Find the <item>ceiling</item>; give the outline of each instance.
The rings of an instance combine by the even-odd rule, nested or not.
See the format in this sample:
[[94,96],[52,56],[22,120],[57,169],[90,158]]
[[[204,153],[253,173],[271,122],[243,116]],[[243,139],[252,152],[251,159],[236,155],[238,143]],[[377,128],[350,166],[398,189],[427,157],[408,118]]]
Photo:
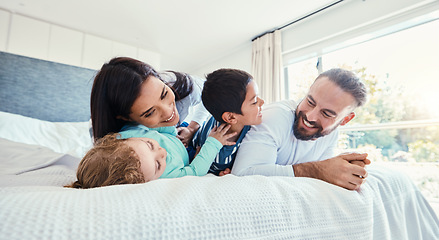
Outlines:
[[161,68],[189,72],[236,51],[250,42],[256,36],[304,16],[335,1],[331,0],[223,0],[219,1],[207,0],[81,0],[0,0],[0,7],[9,11],[77,30],[149,50],[161,54]]

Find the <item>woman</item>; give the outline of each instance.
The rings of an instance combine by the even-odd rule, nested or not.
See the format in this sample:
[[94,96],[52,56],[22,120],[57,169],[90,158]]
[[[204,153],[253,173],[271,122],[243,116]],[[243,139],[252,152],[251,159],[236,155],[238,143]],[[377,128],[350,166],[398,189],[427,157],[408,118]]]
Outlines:
[[[189,113],[189,108],[195,106],[199,108],[194,111],[194,120],[186,127],[178,127],[178,137],[183,143],[186,146],[207,116],[209,115],[202,105],[201,100],[201,92],[204,80],[198,78],[194,78],[184,73],[174,72],[158,73],[149,65],[145,63],[131,58],[123,57],[114,58],[104,65],[95,77],[91,93],[91,116],[93,132],[93,136],[95,140],[101,138],[107,134],[119,132],[123,126],[132,123],[140,124],[150,128],[154,128],[166,126],[179,126]],[[160,89],[156,89],[160,94],[157,105],[151,113],[145,114],[148,109],[143,108],[144,104],[148,102],[148,95],[145,88],[142,93],[142,87],[147,80],[151,78],[156,78],[165,83],[167,87]],[[136,101],[138,104],[137,108],[133,108]],[[174,103],[175,111],[172,107]]]

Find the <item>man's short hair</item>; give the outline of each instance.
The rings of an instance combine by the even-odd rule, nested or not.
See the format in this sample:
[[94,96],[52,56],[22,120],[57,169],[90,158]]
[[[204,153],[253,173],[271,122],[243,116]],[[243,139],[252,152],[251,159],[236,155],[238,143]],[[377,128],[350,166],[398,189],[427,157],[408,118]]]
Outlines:
[[356,107],[364,105],[367,100],[367,92],[366,88],[364,84],[353,72],[339,68],[335,68],[326,71],[320,74],[316,79],[317,80],[322,77],[326,77],[346,92],[350,93],[356,100],[357,104]]
[[239,114],[242,114],[241,108],[246,96],[248,83],[254,78],[251,75],[244,71],[236,69],[219,69],[207,75],[202,92],[202,100],[205,107],[217,121],[224,123],[222,116],[224,112],[231,112]]

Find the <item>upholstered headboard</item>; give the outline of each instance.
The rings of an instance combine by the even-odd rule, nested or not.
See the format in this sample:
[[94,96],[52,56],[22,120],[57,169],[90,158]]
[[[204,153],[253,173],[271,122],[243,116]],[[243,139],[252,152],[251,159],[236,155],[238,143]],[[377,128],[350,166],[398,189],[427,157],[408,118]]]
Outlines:
[[0,52],[0,111],[18,114],[47,121],[60,122],[73,122],[88,121],[90,118],[90,94],[91,88],[96,71],[89,69],[62,64],[43,60],[26,57],[3,52]]

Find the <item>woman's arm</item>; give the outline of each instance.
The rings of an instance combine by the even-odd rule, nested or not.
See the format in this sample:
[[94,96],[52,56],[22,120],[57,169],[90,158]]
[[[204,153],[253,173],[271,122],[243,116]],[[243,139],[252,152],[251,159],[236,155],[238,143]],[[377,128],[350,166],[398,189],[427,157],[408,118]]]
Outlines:
[[[185,127],[178,127],[178,136],[186,148],[188,144],[192,139],[195,133],[211,114],[207,110],[202,103],[201,96],[202,90],[204,83],[205,79],[195,76],[191,76],[191,78],[193,85],[192,91],[186,98],[179,101],[181,105],[180,110],[182,112],[189,112],[189,108],[192,108],[189,126]],[[181,117],[184,118],[188,115],[182,113]],[[185,119],[181,119],[182,122]]]

